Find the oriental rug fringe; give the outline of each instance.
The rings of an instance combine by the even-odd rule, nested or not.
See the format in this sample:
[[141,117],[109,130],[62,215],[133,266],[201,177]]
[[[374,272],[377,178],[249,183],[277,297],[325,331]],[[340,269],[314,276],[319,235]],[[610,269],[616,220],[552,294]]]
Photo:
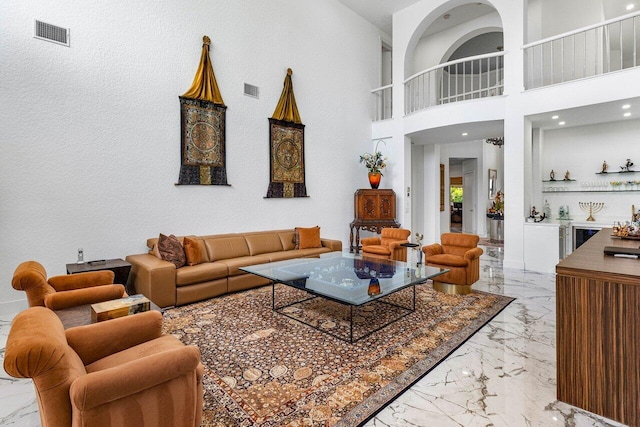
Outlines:
[[[442,294],[433,290],[430,284],[417,286],[416,311],[353,344],[343,341],[271,310],[272,290],[270,286],[254,289],[168,310],[164,314],[165,333],[175,334],[184,343],[199,346],[205,368],[203,426],[355,426],[365,422],[433,368],[508,305],[514,299],[476,291],[464,296]],[[285,308],[288,314],[321,329],[340,334],[349,331],[348,308],[320,297]],[[354,318],[354,332],[360,336],[399,315],[392,306],[378,302],[372,302],[358,309]],[[304,292],[277,284],[278,304],[301,300],[308,296]],[[405,306],[411,306],[412,288],[388,296],[388,301]]]

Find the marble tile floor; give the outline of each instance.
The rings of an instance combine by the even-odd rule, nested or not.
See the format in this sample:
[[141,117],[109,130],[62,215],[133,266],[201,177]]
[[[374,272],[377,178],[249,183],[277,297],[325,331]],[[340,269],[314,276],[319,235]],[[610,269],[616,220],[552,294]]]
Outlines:
[[[556,400],[555,363],[555,322],[554,275],[502,269],[502,248],[486,247],[481,260],[481,280],[473,287],[479,290],[506,295],[517,298],[514,302],[445,360],[367,423],[366,427],[409,426],[465,427],[470,426],[558,426],[587,427],[622,426],[614,422]],[[30,380],[13,379],[0,369],[0,426],[39,426],[39,419],[34,390]],[[0,316],[0,360],[4,355],[4,349],[12,316]]]

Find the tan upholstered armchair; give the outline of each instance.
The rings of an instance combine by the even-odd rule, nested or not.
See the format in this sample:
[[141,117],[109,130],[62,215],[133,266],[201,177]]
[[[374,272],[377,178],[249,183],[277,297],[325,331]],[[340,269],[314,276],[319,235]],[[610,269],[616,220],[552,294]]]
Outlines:
[[410,230],[398,228],[382,228],[380,237],[373,237],[361,239],[363,257],[389,259],[399,261],[407,261],[407,248],[400,246],[403,243],[408,243],[408,238],[411,233]]
[[449,272],[434,278],[434,289],[447,293],[460,294],[466,294],[471,292],[471,285],[479,279],[479,258],[484,251],[477,247],[479,239],[477,235],[458,233],[444,233],[441,237],[441,245],[437,243],[422,247],[425,257],[425,265],[449,269]]
[[200,426],[203,398],[202,380],[203,368],[200,362],[200,353],[197,347],[183,345],[176,337],[161,334],[162,314],[156,311],[151,311],[84,326],[64,330],[61,322],[53,311],[40,307],[32,307],[18,314],[12,323],[4,354],[4,369],[11,376],[21,378],[33,378],[39,405],[41,425],[53,427],[91,426]]
[[53,310],[57,310],[87,304],[91,304],[121,298],[126,295],[124,286],[120,284],[113,284],[114,276],[113,271],[98,271],[50,277],[47,281],[46,271],[42,265],[35,261],[27,261],[22,263],[16,268],[12,281],[12,287],[17,290],[21,290],[26,292],[30,307],[37,306],[45,306]]

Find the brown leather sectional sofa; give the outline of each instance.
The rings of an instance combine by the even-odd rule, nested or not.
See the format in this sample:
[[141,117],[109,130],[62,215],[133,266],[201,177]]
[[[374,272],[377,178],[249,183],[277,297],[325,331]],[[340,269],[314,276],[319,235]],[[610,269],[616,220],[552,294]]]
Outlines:
[[264,285],[270,283],[266,279],[238,270],[241,267],[289,259],[307,257],[315,257],[323,253],[342,250],[342,241],[321,238],[322,248],[295,249],[295,229],[199,236],[188,236],[198,241],[204,260],[201,264],[176,268],[174,264],[159,258],[153,254],[153,249],[159,238],[151,238],[146,241],[150,252],[145,254],[130,255],[125,258],[132,266],[130,278],[137,293],[143,294],[160,307],[179,306],[228,293]]

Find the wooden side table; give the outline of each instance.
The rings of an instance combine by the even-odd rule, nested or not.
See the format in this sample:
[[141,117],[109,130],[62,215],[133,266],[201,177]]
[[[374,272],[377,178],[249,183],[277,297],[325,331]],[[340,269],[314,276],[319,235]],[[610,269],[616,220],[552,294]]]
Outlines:
[[119,259],[110,259],[108,260],[92,261],[81,264],[74,263],[66,264],[67,274],[72,274],[95,271],[106,270],[114,271],[115,276],[114,283],[124,285],[127,293],[130,295],[135,294],[135,290],[128,284],[129,275],[131,268],[131,264],[125,260]]
[[[92,324],[92,315],[91,304],[88,304],[54,311],[63,324],[65,330],[72,327],[81,326]],[[150,310],[155,310],[162,313],[165,311],[152,302],[150,302]]]

